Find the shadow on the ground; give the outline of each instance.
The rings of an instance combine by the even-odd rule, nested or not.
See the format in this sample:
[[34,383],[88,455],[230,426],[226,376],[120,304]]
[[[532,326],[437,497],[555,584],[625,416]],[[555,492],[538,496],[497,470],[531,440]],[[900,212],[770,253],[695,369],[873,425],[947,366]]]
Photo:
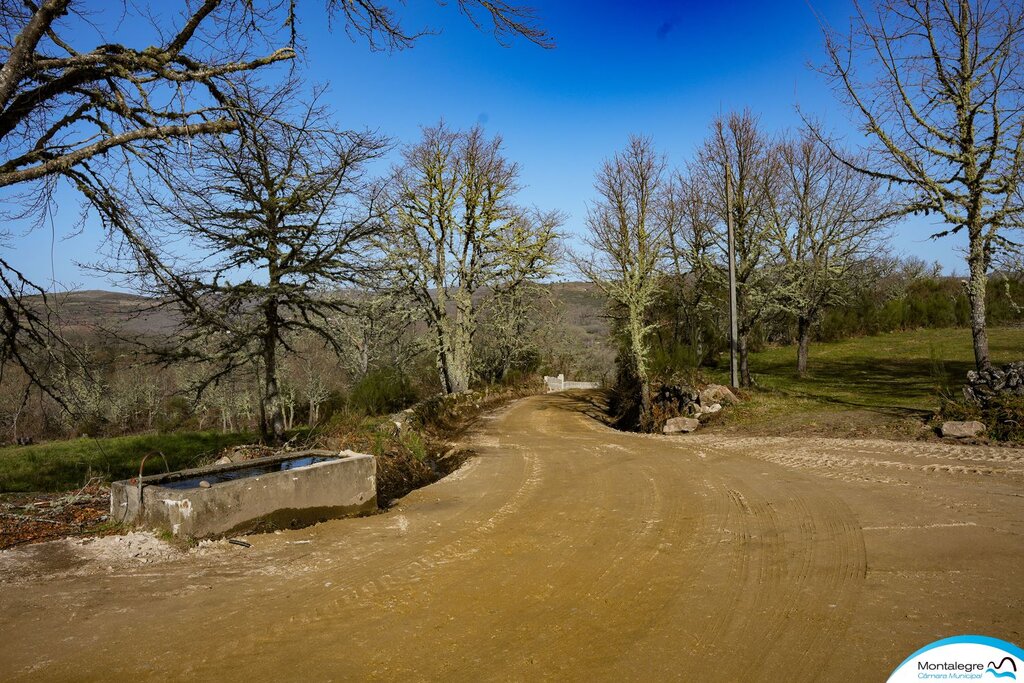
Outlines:
[[544,394],[544,404],[551,407],[566,408],[578,412],[607,426],[614,426],[613,421],[608,413],[607,398],[606,393],[602,390],[597,389],[593,390],[574,390]]
[[768,367],[765,371],[767,388],[785,395],[837,405],[866,409],[885,414],[913,416],[930,413],[929,404],[935,402],[938,390],[954,392],[965,380],[967,372],[973,368],[973,363],[961,361],[935,361],[925,358],[905,359],[883,358],[858,358],[841,360],[819,359],[813,363],[809,377],[797,378],[794,368]]

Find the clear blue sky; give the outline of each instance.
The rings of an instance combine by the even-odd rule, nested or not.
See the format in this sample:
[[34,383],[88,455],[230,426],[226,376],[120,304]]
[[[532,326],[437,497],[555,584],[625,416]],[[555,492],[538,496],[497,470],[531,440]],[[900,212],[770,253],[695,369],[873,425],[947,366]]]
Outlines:
[[[340,30],[328,32],[319,3],[305,3],[300,30],[307,40],[301,70],[310,81],[330,84],[329,102],[344,128],[372,127],[402,143],[416,140],[420,127],[444,119],[456,128],[482,123],[488,132],[503,135],[508,156],[522,165],[523,202],[567,213],[569,236],[583,230],[586,203],[592,199],[592,177],[601,160],[623,146],[630,133],[650,134],[672,164],[684,163],[704,137],[715,113],[750,107],[770,132],[798,126],[797,104],[855,143],[858,138],[844,109],[834,99],[823,79],[808,66],[822,57],[822,40],[815,12],[837,26],[845,26],[852,8],[849,0],[823,0],[810,5],[803,0],[723,2],[553,1],[533,3],[558,46],[548,51],[522,41],[502,48],[489,33],[476,31],[452,5],[439,7],[429,2],[412,2],[403,10],[408,28],[433,26],[442,33],[421,38],[412,49],[396,53],[370,52],[361,40],[352,41]],[[17,240],[21,248],[13,260],[39,281],[50,282],[51,271],[61,285],[111,289],[113,284],[79,269],[74,263],[95,258],[103,235],[94,220],[74,238],[62,239],[77,214],[72,194],[63,192],[54,241],[46,230]],[[897,252],[940,261],[948,272],[965,272],[957,241],[929,241],[930,225],[920,218],[897,227],[894,242]]]

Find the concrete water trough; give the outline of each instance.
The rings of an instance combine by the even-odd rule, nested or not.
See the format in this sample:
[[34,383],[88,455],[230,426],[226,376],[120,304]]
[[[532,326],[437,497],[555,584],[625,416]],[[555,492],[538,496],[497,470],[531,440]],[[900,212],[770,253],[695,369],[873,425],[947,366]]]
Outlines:
[[168,531],[176,536],[202,538],[284,528],[297,528],[329,519],[366,513],[376,509],[376,464],[373,456],[346,451],[310,450],[260,458],[244,462],[198,468],[114,482],[111,487],[111,517],[114,521]]

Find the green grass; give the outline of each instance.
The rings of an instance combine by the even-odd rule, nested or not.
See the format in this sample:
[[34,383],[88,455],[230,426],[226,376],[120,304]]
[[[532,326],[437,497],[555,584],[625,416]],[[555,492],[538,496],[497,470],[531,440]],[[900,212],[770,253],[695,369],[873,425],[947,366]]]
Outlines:
[[0,492],[58,491],[81,486],[93,476],[109,481],[137,476],[143,456],[149,455],[145,463],[145,475],[194,466],[223,448],[253,441],[253,435],[244,433],[224,434],[213,432],[186,432],[96,439],[84,438],[26,446],[0,447]]
[[[938,390],[958,391],[965,381],[966,373],[975,367],[970,329],[924,329],[811,345],[808,378],[796,377],[796,347],[779,347],[752,354],[750,364],[758,385],[792,394],[856,407],[926,410],[936,407]],[[990,330],[990,352],[994,363],[1001,364],[1024,358],[1024,328],[995,328]]]
[[[956,397],[974,363],[971,334],[969,329],[922,329],[811,345],[807,378],[799,378],[796,373],[796,349],[792,346],[770,348],[750,355],[750,367],[758,388],[752,394],[751,399],[720,421],[723,426],[750,427],[767,433],[828,432],[834,429],[837,434],[871,434],[875,428],[894,436],[919,430],[925,417],[938,408],[942,392]],[[989,330],[991,355],[994,363],[1001,364],[1024,358],[1024,328],[994,328]],[[716,371],[715,380],[724,382],[728,375]]]

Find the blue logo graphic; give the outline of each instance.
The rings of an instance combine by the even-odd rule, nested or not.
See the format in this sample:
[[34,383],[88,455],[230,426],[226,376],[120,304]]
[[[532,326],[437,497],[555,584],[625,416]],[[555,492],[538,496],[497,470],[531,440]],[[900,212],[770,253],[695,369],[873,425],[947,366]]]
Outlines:
[[1014,644],[988,636],[976,635],[960,635],[935,641],[918,650],[900,664],[888,679],[890,683],[917,683],[924,679],[960,679],[990,681],[994,683],[1017,683],[1018,662],[1024,662],[1024,650]]
[[[1002,659],[997,666],[993,661],[989,662],[985,673],[989,673],[998,678],[1009,678],[1012,680],[1016,680],[1015,672],[1017,671],[1016,663],[1013,658],[1007,656]],[[1008,669],[1002,672],[1003,665],[1008,665]]]

